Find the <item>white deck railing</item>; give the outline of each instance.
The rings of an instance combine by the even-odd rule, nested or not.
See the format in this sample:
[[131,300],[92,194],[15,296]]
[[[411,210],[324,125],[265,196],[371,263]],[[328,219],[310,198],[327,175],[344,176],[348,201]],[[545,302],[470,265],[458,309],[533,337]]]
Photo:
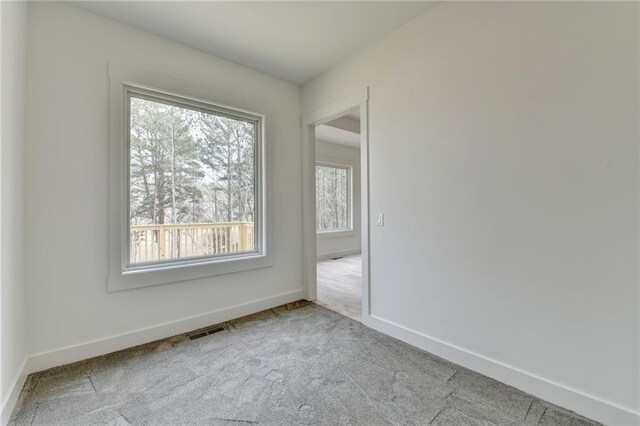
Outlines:
[[246,252],[254,250],[254,222],[226,222],[220,223],[167,224],[161,225],[130,225],[130,263],[137,263],[182,258]]

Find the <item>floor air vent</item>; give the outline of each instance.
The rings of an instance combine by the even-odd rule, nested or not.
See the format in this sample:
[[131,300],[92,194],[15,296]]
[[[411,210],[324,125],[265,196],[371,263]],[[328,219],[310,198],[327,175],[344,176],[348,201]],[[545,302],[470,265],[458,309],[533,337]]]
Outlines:
[[212,327],[195,331],[191,333],[187,334],[188,338],[191,340],[199,339],[200,338],[226,330],[227,329],[222,326],[212,326]]

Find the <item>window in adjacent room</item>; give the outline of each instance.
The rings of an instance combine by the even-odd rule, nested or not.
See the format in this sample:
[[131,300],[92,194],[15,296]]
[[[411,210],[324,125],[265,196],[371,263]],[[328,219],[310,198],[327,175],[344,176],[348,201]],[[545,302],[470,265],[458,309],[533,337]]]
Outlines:
[[330,232],[351,231],[351,167],[347,166],[331,164],[316,163],[316,226],[317,232]]
[[261,117],[174,95],[125,86],[126,112],[125,122],[128,127],[125,131],[126,187],[125,261],[127,269],[133,270],[188,263],[197,263],[260,254],[264,245],[262,238],[261,142]]

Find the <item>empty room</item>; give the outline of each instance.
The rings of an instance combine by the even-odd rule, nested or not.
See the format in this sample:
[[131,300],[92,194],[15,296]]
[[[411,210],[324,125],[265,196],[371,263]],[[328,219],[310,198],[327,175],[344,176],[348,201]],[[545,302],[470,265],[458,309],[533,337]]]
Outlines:
[[0,425],[624,425],[640,425],[640,2],[332,1],[0,1]]

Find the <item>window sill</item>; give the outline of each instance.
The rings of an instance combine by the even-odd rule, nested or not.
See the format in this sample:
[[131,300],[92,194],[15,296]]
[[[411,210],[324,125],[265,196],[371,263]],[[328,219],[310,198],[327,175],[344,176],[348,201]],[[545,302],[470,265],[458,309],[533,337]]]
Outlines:
[[347,229],[346,230],[342,230],[320,231],[316,231],[316,237],[320,239],[329,238],[351,237],[356,235],[355,231],[351,229]]
[[190,261],[177,264],[159,265],[152,265],[148,267],[127,270],[115,275],[109,276],[107,284],[108,292],[113,292],[173,283],[246,271],[265,268],[273,266],[272,257],[264,254],[254,254],[242,256],[235,256],[231,258],[209,259],[195,263]]

